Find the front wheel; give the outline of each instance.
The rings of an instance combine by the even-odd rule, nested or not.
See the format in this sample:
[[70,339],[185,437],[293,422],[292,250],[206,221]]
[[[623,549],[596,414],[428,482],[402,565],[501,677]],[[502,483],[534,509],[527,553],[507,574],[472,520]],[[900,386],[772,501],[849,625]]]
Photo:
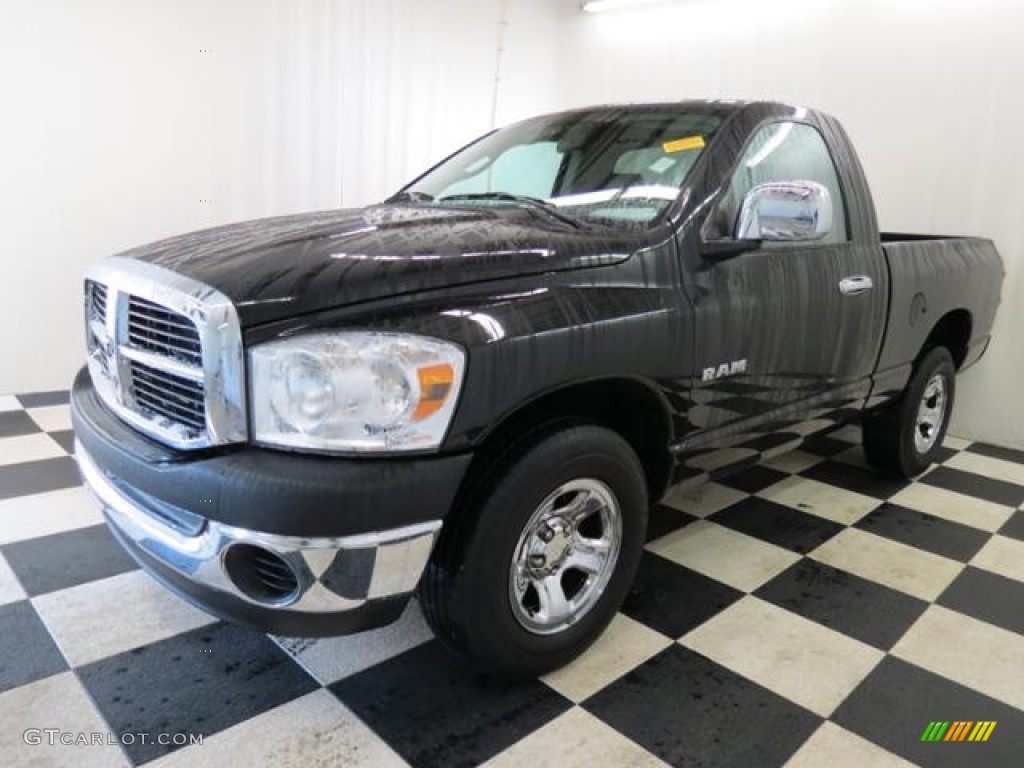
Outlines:
[[419,590],[427,620],[443,643],[487,672],[503,678],[533,677],[563,665],[582,653],[603,631],[624,600],[641,555],[646,528],[647,498],[644,472],[632,449],[618,434],[598,426],[580,425],[541,435],[514,449],[486,477],[476,502],[454,513],[458,519],[448,521]]
[[956,371],[948,349],[940,347],[930,350],[919,362],[904,393],[894,402],[868,418],[863,425],[863,444],[868,463],[879,469],[911,479],[925,470],[937,459],[948,424],[954,400]]

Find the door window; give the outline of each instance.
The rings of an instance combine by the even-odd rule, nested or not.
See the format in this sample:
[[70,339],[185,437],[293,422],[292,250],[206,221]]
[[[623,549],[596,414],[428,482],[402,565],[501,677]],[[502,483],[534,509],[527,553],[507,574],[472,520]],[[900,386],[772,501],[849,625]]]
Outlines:
[[[728,191],[709,218],[704,233],[705,240],[728,238],[733,236],[741,205],[748,192],[759,184],[781,181],[812,181],[824,185],[829,191],[833,207],[832,230],[824,237],[813,244],[833,244],[847,241],[846,210],[838,175],[829,150],[821,134],[810,125],[788,122],[768,124],[758,130],[747,147],[733,174]],[[791,247],[793,243],[782,243]]]

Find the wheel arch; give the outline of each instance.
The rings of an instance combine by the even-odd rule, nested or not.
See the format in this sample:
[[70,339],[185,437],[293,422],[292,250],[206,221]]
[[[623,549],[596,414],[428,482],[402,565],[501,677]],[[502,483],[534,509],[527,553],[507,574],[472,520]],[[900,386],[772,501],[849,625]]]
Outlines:
[[948,312],[938,320],[926,338],[915,360],[915,366],[932,349],[938,347],[944,347],[948,349],[952,357],[957,371],[961,368],[966,358],[973,328],[973,319],[970,312],[962,307]]
[[660,497],[668,485],[671,473],[672,459],[669,448],[674,433],[671,407],[664,395],[654,384],[643,379],[626,377],[605,377],[572,382],[538,394],[506,413],[479,439],[474,458],[467,472],[467,481],[484,470],[513,444],[537,430],[560,421],[591,423],[608,428],[620,435],[635,451],[644,469],[649,497],[652,501]]

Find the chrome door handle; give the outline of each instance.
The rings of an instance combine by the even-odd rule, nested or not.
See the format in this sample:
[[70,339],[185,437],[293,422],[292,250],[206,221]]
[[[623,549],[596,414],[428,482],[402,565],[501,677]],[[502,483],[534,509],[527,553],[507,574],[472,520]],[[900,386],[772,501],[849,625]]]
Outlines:
[[873,288],[873,279],[869,276],[861,275],[843,278],[839,283],[839,290],[843,295],[852,296],[861,294]]

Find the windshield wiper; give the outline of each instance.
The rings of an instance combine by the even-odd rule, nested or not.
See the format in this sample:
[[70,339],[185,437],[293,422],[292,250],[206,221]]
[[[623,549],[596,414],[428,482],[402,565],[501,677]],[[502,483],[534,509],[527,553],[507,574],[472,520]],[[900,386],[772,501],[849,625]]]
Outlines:
[[468,201],[479,200],[492,200],[514,202],[540,209],[552,216],[576,228],[582,228],[586,226],[582,221],[565,213],[553,204],[543,199],[504,192],[496,191],[494,192],[472,193],[453,194],[440,198],[437,202],[454,202],[462,200]]
[[411,202],[415,203],[424,202],[434,202],[434,197],[426,193],[413,190],[405,190],[397,193],[385,201],[386,203],[403,202]]

